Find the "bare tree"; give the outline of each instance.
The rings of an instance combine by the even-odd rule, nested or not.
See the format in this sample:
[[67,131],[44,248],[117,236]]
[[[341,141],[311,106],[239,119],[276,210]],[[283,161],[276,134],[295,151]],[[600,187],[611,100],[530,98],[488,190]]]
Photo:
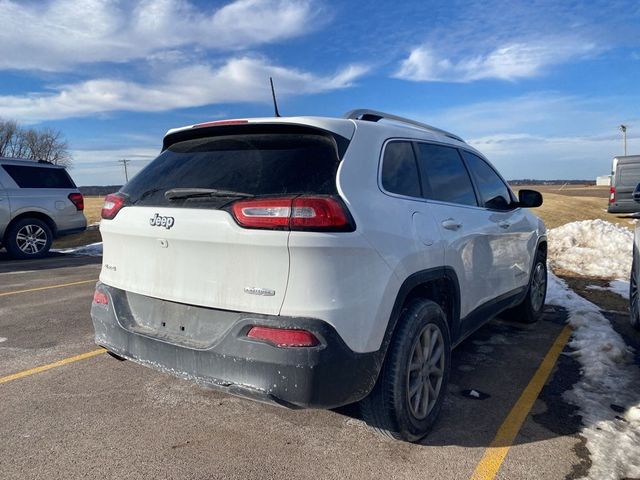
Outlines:
[[73,160],[68,148],[68,143],[61,132],[47,127],[42,129],[37,130],[33,128],[22,128],[14,121],[0,119],[0,156],[16,158],[24,158],[34,160],[44,160],[60,166],[71,167]]

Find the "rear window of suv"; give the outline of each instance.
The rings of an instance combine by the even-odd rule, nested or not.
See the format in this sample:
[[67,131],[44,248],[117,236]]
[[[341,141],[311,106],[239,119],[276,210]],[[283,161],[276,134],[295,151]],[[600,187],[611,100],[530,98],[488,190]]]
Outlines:
[[299,194],[337,194],[336,175],[340,160],[335,139],[331,134],[291,132],[284,131],[280,133],[243,133],[235,135],[211,136],[191,139],[174,143],[120,190],[127,195],[131,203],[137,205],[215,208],[230,202],[224,198],[199,197],[176,200],[167,200],[164,195],[167,190],[179,188],[212,189],[244,193],[255,196],[273,196]]
[[8,164],[1,166],[20,188],[46,188],[75,189],[76,187],[74,183],[66,171],[61,168],[52,168],[32,166],[12,165]]

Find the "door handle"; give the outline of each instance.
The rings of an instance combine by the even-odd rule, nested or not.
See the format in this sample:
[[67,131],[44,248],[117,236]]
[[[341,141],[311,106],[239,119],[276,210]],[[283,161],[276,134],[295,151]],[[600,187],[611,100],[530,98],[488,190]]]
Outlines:
[[457,230],[462,227],[462,224],[458,222],[452,218],[450,218],[443,221],[442,220],[442,225],[445,229],[452,230]]
[[498,223],[499,227],[503,229],[507,229],[512,225],[508,222],[506,221],[502,221]]

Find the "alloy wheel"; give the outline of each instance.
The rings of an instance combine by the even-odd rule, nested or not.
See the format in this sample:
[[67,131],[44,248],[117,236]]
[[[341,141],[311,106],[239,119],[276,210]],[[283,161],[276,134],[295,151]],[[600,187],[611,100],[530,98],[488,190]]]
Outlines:
[[540,262],[536,266],[533,275],[531,287],[531,305],[534,311],[539,311],[542,307],[546,292],[546,283],[547,285],[546,270],[544,264]]
[[16,234],[16,243],[19,249],[24,253],[28,255],[33,255],[39,253],[45,248],[48,239],[46,231],[41,226],[30,224],[22,227]]
[[444,341],[442,333],[436,324],[428,323],[414,341],[409,360],[406,385],[407,391],[407,399],[411,413],[416,419],[421,420],[427,417],[436,403],[440,393],[444,376],[445,360]]

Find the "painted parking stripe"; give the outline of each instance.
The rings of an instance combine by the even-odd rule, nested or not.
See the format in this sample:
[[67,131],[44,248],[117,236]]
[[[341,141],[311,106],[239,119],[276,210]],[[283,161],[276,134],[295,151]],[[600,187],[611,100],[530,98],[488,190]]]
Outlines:
[[486,450],[471,477],[472,480],[487,480],[494,479],[500,468],[512,444],[551,373],[559,356],[567,342],[572,332],[571,327],[567,325],[562,330],[547,353],[542,362],[497,432],[492,442]]
[[6,383],[15,380],[40,373],[72,363],[97,356],[106,352],[102,347],[98,349],[74,356],[65,358],[55,362],[19,372],[6,376],[0,378],[0,384]]
[[91,280],[86,280],[61,284],[39,287],[28,289],[14,291],[8,292],[0,293],[0,297],[20,294],[25,293],[45,290],[65,287],[70,286],[79,285],[97,282],[97,279],[89,279]]

